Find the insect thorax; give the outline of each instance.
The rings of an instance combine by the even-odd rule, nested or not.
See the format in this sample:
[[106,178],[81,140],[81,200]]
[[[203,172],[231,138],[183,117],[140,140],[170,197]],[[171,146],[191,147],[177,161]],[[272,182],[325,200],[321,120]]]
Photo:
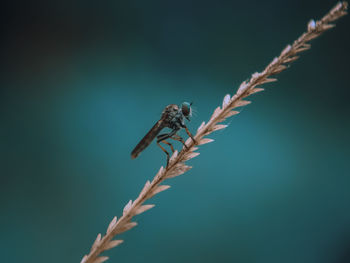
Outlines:
[[163,112],[164,121],[165,121],[167,127],[168,127],[171,129],[180,129],[183,127],[184,123],[183,115],[176,104],[170,104],[172,105],[168,105]]
[[184,120],[183,115],[179,112],[173,116],[173,117],[169,122],[169,128],[179,130],[177,129],[181,129],[184,125]]

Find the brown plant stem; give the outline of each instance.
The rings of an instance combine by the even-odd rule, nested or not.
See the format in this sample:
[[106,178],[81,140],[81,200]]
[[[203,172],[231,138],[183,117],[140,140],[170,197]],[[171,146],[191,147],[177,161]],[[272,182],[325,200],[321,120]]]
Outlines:
[[307,42],[317,37],[322,33],[327,30],[335,26],[330,23],[345,15],[348,6],[347,2],[340,2],[332,9],[320,20],[316,22],[312,20],[308,23],[307,32],[303,33],[299,38],[285,48],[278,57],[274,58],[272,62],[261,72],[252,74],[250,80],[242,83],[234,96],[227,95],[225,96],[221,107],[216,108],[208,123],[202,123],[194,137],[196,142],[195,144],[190,137],[186,142],[187,148],[184,147],[179,154],[176,150],[170,159],[169,165],[165,168],[161,167],[159,171],[151,182],[147,181],[141,192],[135,201],[130,200],[124,208],[122,217],[118,220],[115,216],[109,225],[105,235],[101,239],[101,234],[98,235],[89,253],[83,257],[81,263],[100,263],[105,261],[109,258],[104,256],[98,256],[104,251],[112,248],[123,242],[122,240],[112,240],[115,236],[132,228],[138,224],[130,220],[136,215],[144,212],[155,205],[143,205],[144,202],[152,197],[156,194],[169,188],[170,186],[160,184],[165,180],[180,175],[192,168],[185,164],[186,161],[195,157],[199,154],[196,146],[211,142],[214,140],[204,137],[213,132],[227,127],[227,125],[217,124],[240,112],[232,110],[234,109],[249,104],[244,98],[255,93],[264,90],[260,88],[255,87],[266,83],[276,81],[276,79],[268,77],[279,73],[287,68],[288,64],[298,59],[297,54],[312,47]]

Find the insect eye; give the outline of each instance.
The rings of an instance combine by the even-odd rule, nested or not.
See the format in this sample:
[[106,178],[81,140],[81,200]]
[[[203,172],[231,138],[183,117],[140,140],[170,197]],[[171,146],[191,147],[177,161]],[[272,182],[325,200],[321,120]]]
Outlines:
[[182,113],[186,116],[190,115],[190,104],[186,102],[182,103],[181,109]]

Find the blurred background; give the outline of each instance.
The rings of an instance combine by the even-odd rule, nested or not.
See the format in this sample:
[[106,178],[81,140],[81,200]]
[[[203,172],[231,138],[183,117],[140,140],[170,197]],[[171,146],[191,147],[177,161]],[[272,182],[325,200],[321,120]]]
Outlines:
[[[143,1],[10,1],[2,4],[0,118],[0,205],[0,249],[3,262],[78,262],[89,250],[98,233],[103,233],[114,216],[120,216],[128,199],[135,199],[146,181],[152,179],[160,166],[165,164],[165,155],[154,143],[135,160],[130,159],[131,150],[159,118],[164,107],[169,104],[193,101],[196,113],[188,126],[194,132],[202,121],[207,121],[226,93],[233,93],[241,82],[257,71],[261,71],[285,46],[305,31],[308,20],[321,18],[337,1],[270,0],[264,1],[158,1]],[[266,91],[250,98],[254,102],[228,121],[229,127],[212,135],[214,143],[200,147],[200,156],[190,161],[192,171],[166,182],[173,187],[150,200],[157,207],[135,218],[139,225],[121,236],[126,243],[104,254],[111,257],[110,262],[167,262],[314,263],[350,263],[350,181],[348,164],[350,160],[349,85],[349,16],[337,22],[337,27],[312,42],[312,49],[306,52],[287,70],[278,76],[279,82],[265,85]]]

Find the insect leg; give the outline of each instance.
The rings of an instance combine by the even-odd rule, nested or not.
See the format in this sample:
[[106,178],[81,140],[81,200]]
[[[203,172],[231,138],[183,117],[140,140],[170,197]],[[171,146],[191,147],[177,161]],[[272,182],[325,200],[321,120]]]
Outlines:
[[186,125],[183,125],[183,128],[185,128],[186,132],[192,139],[195,145],[197,143],[193,136],[189,130]]
[[170,146],[172,152],[174,152],[175,151],[173,145],[167,141],[165,140],[161,140],[163,141],[159,141],[166,144]]
[[175,140],[179,141],[183,144],[186,149],[188,149],[188,148],[185,143],[185,142],[181,136],[175,134],[175,136],[174,134],[171,138]]
[[168,166],[170,155],[169,157],[169,153],[165,150],[165,148],[160,145],[159,141],[157,141],[157,145],[162,149],[167,156],[167,165],[165,166]]
[[169,138],[176,134],[176,133],[178,130],[179,129],[174,129],[169,133],[161,134],[157,136],[157,140],[158,142]]
[[170,146],[172,151],[173,152],[174,152],[174,148],[173,148],[172,144],[166,141],[165,140],[172,137],[178,131],[175,129],[170,132],[171,133],[166,134],[162,134],[157,136],[157,143],[160,148],[167,154],[167,165],[168,167],[169,159],[170,157],[168,152],[160,145],[160,142],[162,142]]
[[161,134],[157,136],[157,141],[159,142],[168,138],[169,138],[169,134]]

